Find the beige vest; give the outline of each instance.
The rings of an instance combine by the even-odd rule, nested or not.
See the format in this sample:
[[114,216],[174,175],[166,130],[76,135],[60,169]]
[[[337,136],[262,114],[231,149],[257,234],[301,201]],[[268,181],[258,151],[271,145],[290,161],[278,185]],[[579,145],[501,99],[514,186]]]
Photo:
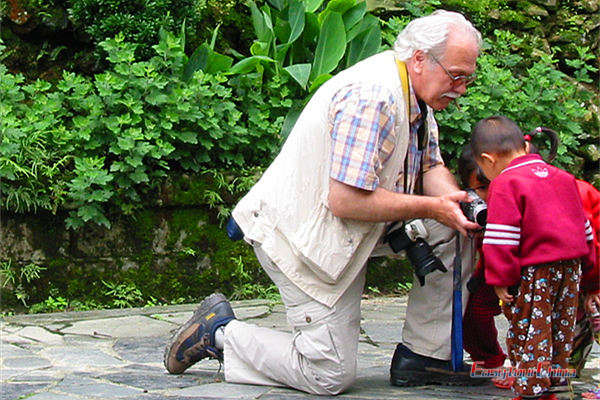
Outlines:
[[[392,191],[399,174],[403,170],[409,135],[409,127],[401,83],[393,51],[387,51],[368,58],[331,78],[316,92],[303,111],[279,154],[261,178],[233,210],[233,217],[244,232],[246,242],[260,244],[262,248],[289,279],[310,296],[327,305],[332,306],[360,272],[377,243],[383,232],[385,224],[343,219],[334,216],[329,209],[327,200],[329,187],[330,155],[332,143],[330,132],[329,109],[333,96],[342,88],[350,84],[385,85],[394,99],[396,120],[394,128],[396,145],[379,178],[379,186]],[[428,110],[427,132],[433,118],[433,111]]]

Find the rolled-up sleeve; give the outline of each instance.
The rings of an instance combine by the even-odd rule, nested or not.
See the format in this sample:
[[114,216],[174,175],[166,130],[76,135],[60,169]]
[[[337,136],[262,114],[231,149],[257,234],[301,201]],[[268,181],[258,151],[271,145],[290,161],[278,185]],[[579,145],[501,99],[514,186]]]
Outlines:
[[330,177],[345,184],[370,191],[375,190],[379,183],[379,175],[385,162],[392,153],[395,141],[393,137],[395,119],[394,110],[394,99],[390,91],[383,86],[373,85],[366,86],[350,85],[343,88],[334,95],[329,111],[330,132],[332,140]]

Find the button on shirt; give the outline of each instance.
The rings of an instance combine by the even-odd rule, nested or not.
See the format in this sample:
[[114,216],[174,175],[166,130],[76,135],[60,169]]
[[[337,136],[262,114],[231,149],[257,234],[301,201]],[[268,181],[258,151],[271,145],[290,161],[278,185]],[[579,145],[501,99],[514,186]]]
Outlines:
[[[386,87],[379,85],[360,86],[358,83],[341,88],[333,97],[329,112],[329,119],[332,142],[330,177],[348,185],[370,191],[375,190],[379,183],[378,176],[391,155],[396,142],[394,124],[402,122],[397,114],[392,93]],[[410,90],[410,135],[407,152],[408,190],[404,191],[404,173],[400,173],[396,182],[395,191],[401,193],[411,193],[421,169],[424,173],[436,165],[444,165],[439,149],[437,124],[433,123],[430,129],[429,140],[425,149],[419,150],[418,141],[418,131],[423,121],[422,114],[411,85]]]

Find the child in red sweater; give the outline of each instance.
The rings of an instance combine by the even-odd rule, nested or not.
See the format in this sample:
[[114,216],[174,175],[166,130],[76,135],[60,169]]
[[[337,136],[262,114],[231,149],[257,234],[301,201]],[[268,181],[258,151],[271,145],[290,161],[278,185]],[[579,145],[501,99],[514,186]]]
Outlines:
[[[552,374],[558,370],[566,370],[572,345],[582,260],[593,266],[592,228],[584,214],[574,178],[569,174],[544,162],[539,155],[527,154],[524,137],[517,125],[507,117],[497,116],[481,120],[473,130],[471,143],[476,162],[491,182],[488,200],[488,218],[483,243],[483,253],[485,260],[485,281],[493,286],[497,296],[504,302],[503,311],[509,322],[507,345],[512,365],[520,372],[513,385],[517,398],[550,399],[555,397],[547,393],[551,385],[560,379]],[[594,290],[598,290],[598,282],[588,282]]]
[[[498,341],[494,317],[501,313],[499,301],[491,285],[485,284],[483,259],[481,255],[481,241],[478,248],[480,258],[478,264],[468,285],[470,293],[463,320],[463,345],[473,361],[480,362],[484,368],[496,368],[502,366],[506,357]],[[590,318],[594,308],[600,309],[600,292],[594,292],[587,295],[590,304],[584,305],[581,296],[578,307],[573,348],[568,365],[577,371],[578,376],[584,367],[594,341],[594,332],[600,331],[600,318]],[[600,262],[600,192],[587,182],[576,180],[584,211],[593,228],[596,257],[594,264],[594,279],[598,280],[600,275],[598,269]],[[469,144],[464,147],[458,162],[458,174],[463,187],[474,189],[481,198],[486,202],[489,182],[476,164]],[[539,154],[537,146],[532,142],[532,138],[543,133],[550,142],[549,154],[544,158],[550,163],[556,155],[560,141],[556,131],[543,127],[539,127],[525,136],[527,152]],[[515,380],[510,377],[505,379],[497,378],[492,380],[497,387],[509,388]],[[600,343],[600,335],[596,334],[596,341]],[[600,396],[588,397],[600,399]],[[552,388],[557,391],[562,388]]]

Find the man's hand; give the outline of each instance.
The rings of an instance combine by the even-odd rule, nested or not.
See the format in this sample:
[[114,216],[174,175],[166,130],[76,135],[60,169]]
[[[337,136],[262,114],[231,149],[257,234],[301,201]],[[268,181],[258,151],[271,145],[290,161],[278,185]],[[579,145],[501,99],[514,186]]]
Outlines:
[[475,231],[481,228],[479,225],[468,220],[463,213],[459,204],[460,201],[469,201],[468,194],[463,191],[459,191],[437,197],[438,202],[438,206],[432,210],[432,218],[447,226],[460,232],[463,236],[467,236],[467,231]]
[[509,304],[513,301],[514,297],[508,293],[508,287],[506,286],[494,286],[494,290],[499,299],[505,304]]

